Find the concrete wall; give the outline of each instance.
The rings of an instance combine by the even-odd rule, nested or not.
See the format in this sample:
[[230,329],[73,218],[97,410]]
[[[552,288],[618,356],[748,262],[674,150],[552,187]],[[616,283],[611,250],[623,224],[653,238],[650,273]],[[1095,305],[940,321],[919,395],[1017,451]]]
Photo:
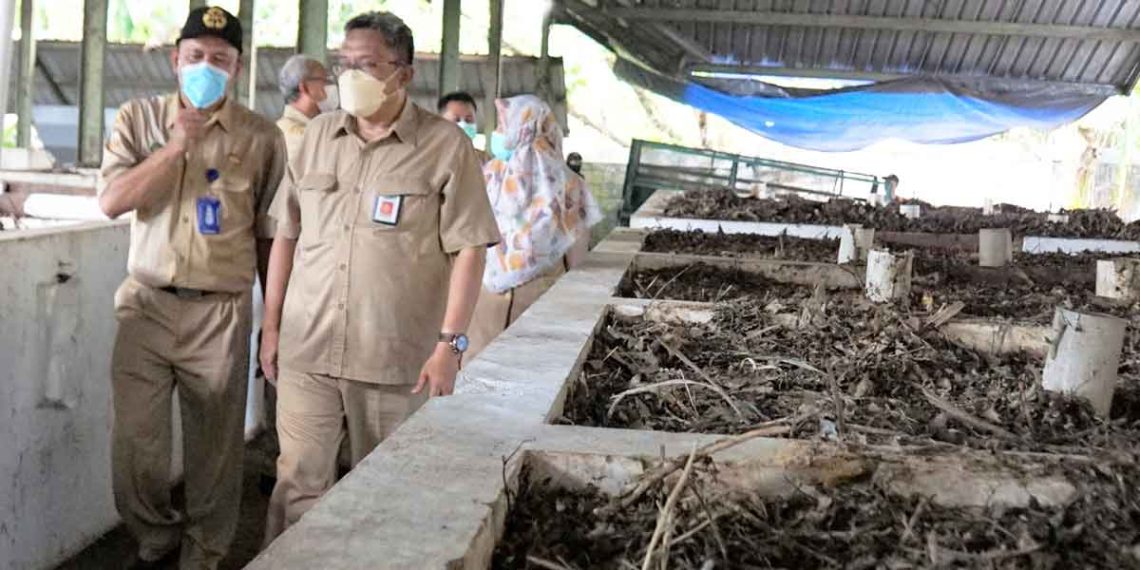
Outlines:
[[113,293],[125,276],[129,229],[125,222],[100,222],[55,229],[0,232],[0,477],[0,569],[52,567],[111,528],[118,520],[112,500],[109,459],[111,414],[110,359],[115,328],[112,305]]

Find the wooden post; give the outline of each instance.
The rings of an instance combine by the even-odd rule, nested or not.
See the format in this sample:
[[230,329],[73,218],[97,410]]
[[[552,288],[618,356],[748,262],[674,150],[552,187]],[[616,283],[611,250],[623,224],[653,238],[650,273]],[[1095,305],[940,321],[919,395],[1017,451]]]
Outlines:
[[913,252],[907,252],[903,254],[893,254],[887,250],[876,249],[869,252],[866,271],[865,293],[872,302],[879,303],[886,303],[898,300],[906,300],[910,295],[913,260]]
[[459,47],[461,11],[460,0],[444,0],[443,4],[442,27],[443,32],[441,40],[438,85],[438,96],[460,90],[460,51]]
[[16,95],[18,120],[17,125],[17,147],[31,149],[31,135],[33,120],[36,68],[36,41],[34,31],[34,9],[36,4],[35,0],[21,0],[21,11],[20,16],[21,36],[18,79]]
[[1010,229],[1005,228],[997,229],[980,229],[979,234],[979,265],[983,267],[1003,267],[1012,262],[1013,253],[1012,248],[1012,234]]
[[505,0],[490,0],[489,4],[490,14],[490,25],[488,33],[488,61],[490,65],[490,82],[484,82],[486,89],[483,108],[485,109],[484,115],[486,122],[484,126],[487,143],[487,151],[491,149],[490,141],[493,133],[498,128],[497,113],[495,101],[499,96],[501,87],[502,63],[501,55]]
[[1133,301],[1140,300],[1140,258],[1117,258],[1106,260],[1098,260],[1096,268],[1096,296],[1125,301]]
[[1052,344],[1046,358],[1043,373],[1043,386],[1046,390],[1079,396],[1089,401],[1097,414],[1105,418],[1109,415],[1127,324],[1124,319],[1109,315],[1077,311],[1058,307],[1055,313]]
[[87,166],[99,166],[102,158],[104,127],[104,74],[108,4],[107,0],[85,0],[84,9],[83,37],[81,41],[81,52],[78,163]]
[[298,53],[303,53],[322,62],[326,62],[327,58],[328,28],[328,0],[300,0],[299,5],[298,39],[297,46]]

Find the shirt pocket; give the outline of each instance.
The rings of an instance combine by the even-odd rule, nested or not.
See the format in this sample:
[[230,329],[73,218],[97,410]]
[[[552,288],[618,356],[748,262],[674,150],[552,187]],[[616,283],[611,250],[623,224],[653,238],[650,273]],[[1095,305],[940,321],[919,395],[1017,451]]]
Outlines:
[[385,175],[376,177],[372,181],[362,183],[356,219],[356,228],[373,235],[406,234],[422,237],[438,234],[439,192],[428,180],[422,178]]
[[297,184],[297,197],[301,220],[301,229],[300,242],[311,244],[318,241],[332,238],[342,229],[343,217],[340,213],[340,197],[338,191],[338,181],[335,175],[323,173],[310,173],[302,177]]
[[219,199],[221,206],[220,218],[221,222],[221,234],[228,234],[246,231],[252,228],[255,216],[252,183],[248,177],[224,177],[214,183],[214,194]]

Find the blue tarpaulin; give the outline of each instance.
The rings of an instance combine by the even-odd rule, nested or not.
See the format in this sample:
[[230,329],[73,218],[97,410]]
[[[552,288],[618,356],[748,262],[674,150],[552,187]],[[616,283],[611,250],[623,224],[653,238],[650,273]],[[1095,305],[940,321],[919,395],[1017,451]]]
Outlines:
[[719,115],[736,124],[778,142],[805,149],[836,152],[858,150],[879,141],[892,138],[927,144],[949,144],[971,141],[1001,133],[1015,127],[1051,129],[1079,118],[1104,101],[1107,95],[1104,91],[1079,85],[1039,84],[952,80],[920,76],[831,91],[806,93],[767,87],[762,94],[733,92],[723,86],[729,82],[711,81],[707,84],[670,78],[620,60],[614,69],[623,79],[698,109]]

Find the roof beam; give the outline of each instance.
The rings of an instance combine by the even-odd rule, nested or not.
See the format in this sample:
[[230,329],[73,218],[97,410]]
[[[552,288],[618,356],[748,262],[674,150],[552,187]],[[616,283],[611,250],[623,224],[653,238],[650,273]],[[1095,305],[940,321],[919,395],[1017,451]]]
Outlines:
[[903,31],[1057,38],[1123,42],[1140,42],[1140,30],[1133,29],[1005,22],[952,20],[924,18],[878,17],[826,14],[757,12],[736,10],[639,8],[606,7],[601,12],[608,17],[618,18],[631,22],[680,22],[723,23],[727,24],[860,29],[891,31]]

